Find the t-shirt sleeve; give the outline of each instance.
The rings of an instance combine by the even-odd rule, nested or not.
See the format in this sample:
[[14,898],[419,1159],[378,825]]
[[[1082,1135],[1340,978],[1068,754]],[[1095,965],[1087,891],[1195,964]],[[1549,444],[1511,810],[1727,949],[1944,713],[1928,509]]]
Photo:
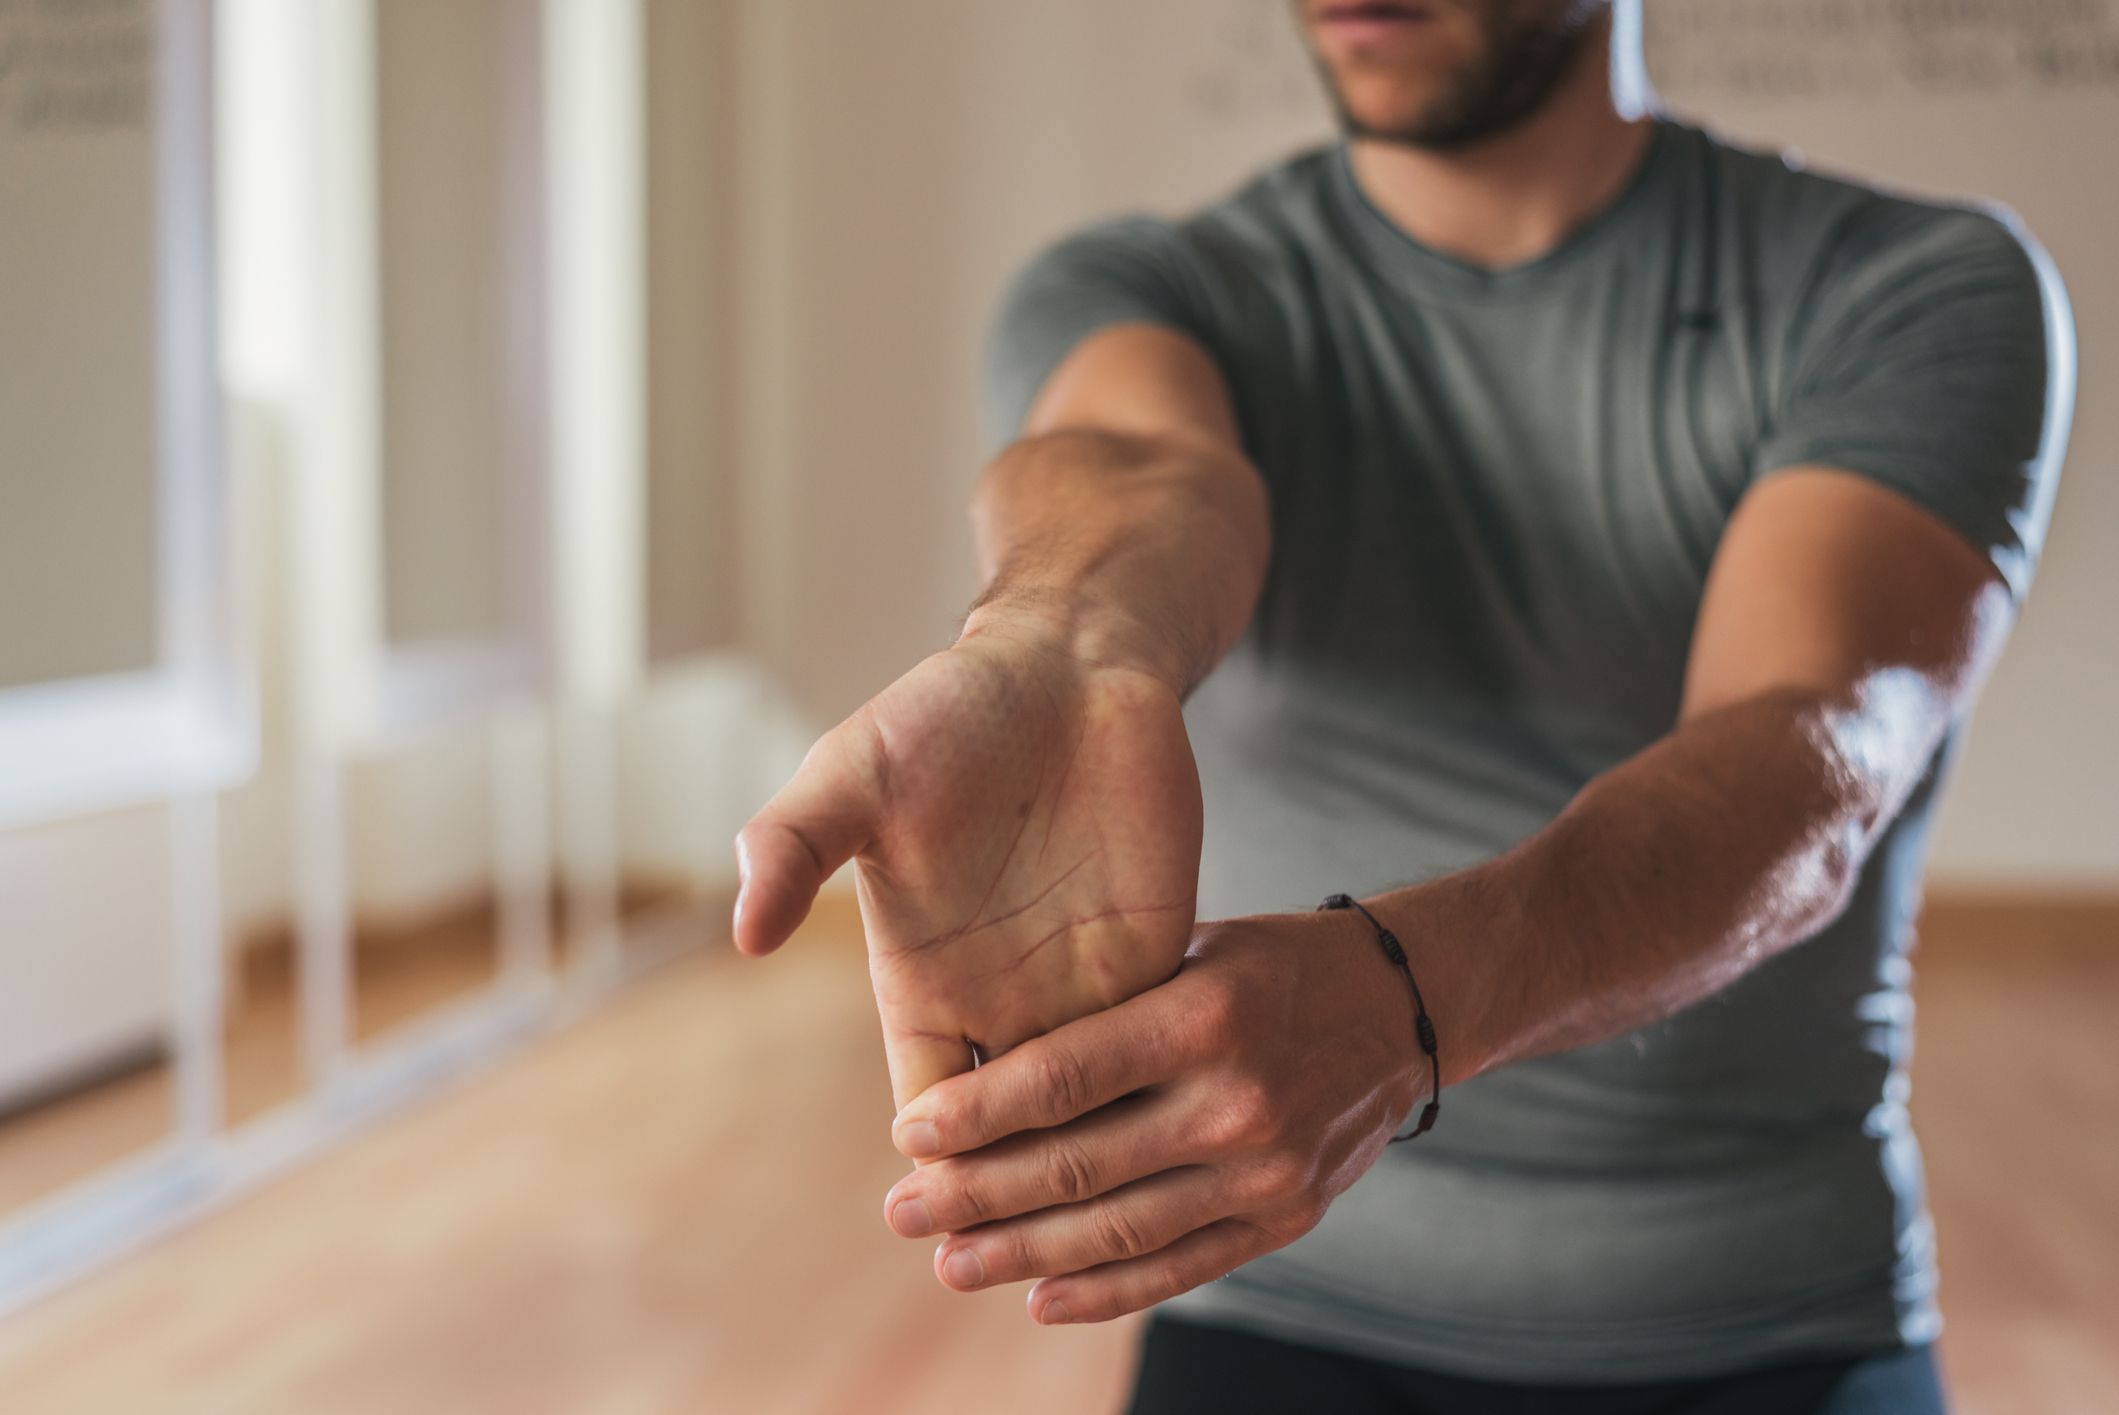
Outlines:
[[2009,220],[1980,211],[1902,207],[1884,217],[1842,230],[1827,275],[1814,285],[1773,422],[1755,469],[1760,475],[1798,466],[1824,466],[1874,479],[1939,517],[1987,555],[2019,599],[2027,590],[2042,545],[2072,407],[2073,332],[2064,291],[2044,254]]
[[996,450],[1017,436],[1041,388],[1065,358],[1085,337],[1109,325],[1146,322],[1176,328],[1212,348],[1208,301],[1199,264],[1182,233],[1171,222],[1144,214],[1111,219],[1070,235],[1038,253],[1009,283],[987,331],[981,369],[981,418],[988,445]]

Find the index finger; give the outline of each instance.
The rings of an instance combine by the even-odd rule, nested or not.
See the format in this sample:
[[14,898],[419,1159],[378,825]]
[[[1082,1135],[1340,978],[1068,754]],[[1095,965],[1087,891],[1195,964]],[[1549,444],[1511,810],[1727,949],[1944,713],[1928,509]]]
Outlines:
[[1012,1134],[1059,1125],[1176,1074],[1172,1016],[1167,984],[1021,1044],[972,1071],[938,1082],[919,1094],[900,1113],[893,1126],[893,1144],[910,1159],[931,1159],[976,1149]]

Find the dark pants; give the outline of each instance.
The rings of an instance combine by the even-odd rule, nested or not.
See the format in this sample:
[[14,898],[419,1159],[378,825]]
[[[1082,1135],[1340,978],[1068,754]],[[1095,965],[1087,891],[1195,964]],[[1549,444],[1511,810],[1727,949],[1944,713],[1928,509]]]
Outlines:
[[1462,1379],[1277,1341],[1248,1333],[1157,1317],[1148,1328],[1130,1415],[1243,1415],[1287,1412],[1350,1415],[1943,1415],[1946,1407],[1931,1349],[1919,1347],[1864,1356],[1800,1361],[1716,1378],[1649,1384],[1577,1386],[1519,1385]]

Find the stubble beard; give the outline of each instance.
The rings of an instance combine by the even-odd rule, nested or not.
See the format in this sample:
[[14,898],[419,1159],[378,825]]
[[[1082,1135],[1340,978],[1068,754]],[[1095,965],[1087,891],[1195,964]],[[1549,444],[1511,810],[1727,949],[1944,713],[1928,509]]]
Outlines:
[[1489,13],[1482,15],[1485,42],[1477,59],[1454,74],[1411,122],[1393,125],[1367,122],[1356,113],[1329,67],[1317,61],[1342,131],[1349,137],[1444,152],[1466,148],[1507,132],[1537,113],[1583,60],[1601,4],[1577,3],[1559,17],[1525,23]]

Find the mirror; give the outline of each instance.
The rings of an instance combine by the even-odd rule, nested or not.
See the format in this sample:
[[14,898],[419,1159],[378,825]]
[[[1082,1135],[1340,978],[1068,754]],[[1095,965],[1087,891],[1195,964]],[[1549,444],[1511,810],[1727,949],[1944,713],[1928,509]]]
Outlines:
[[228,503],[219,457],[211,211],[210,8],[203,0],[110,0],[94,5],[0,5],[0,271],[0,421],[9,438],[0,529],[0,827],[141,802],[226,781],[245,764],[249,748],[245,685],[231,645],[230,558],[222,553]]
[[375,0],[375,210],[380,307],[379,630],[382,642],[379,724],[386,732],[412,728],[540,686],[544,665],[545,485],[540,7],[531,0]]

